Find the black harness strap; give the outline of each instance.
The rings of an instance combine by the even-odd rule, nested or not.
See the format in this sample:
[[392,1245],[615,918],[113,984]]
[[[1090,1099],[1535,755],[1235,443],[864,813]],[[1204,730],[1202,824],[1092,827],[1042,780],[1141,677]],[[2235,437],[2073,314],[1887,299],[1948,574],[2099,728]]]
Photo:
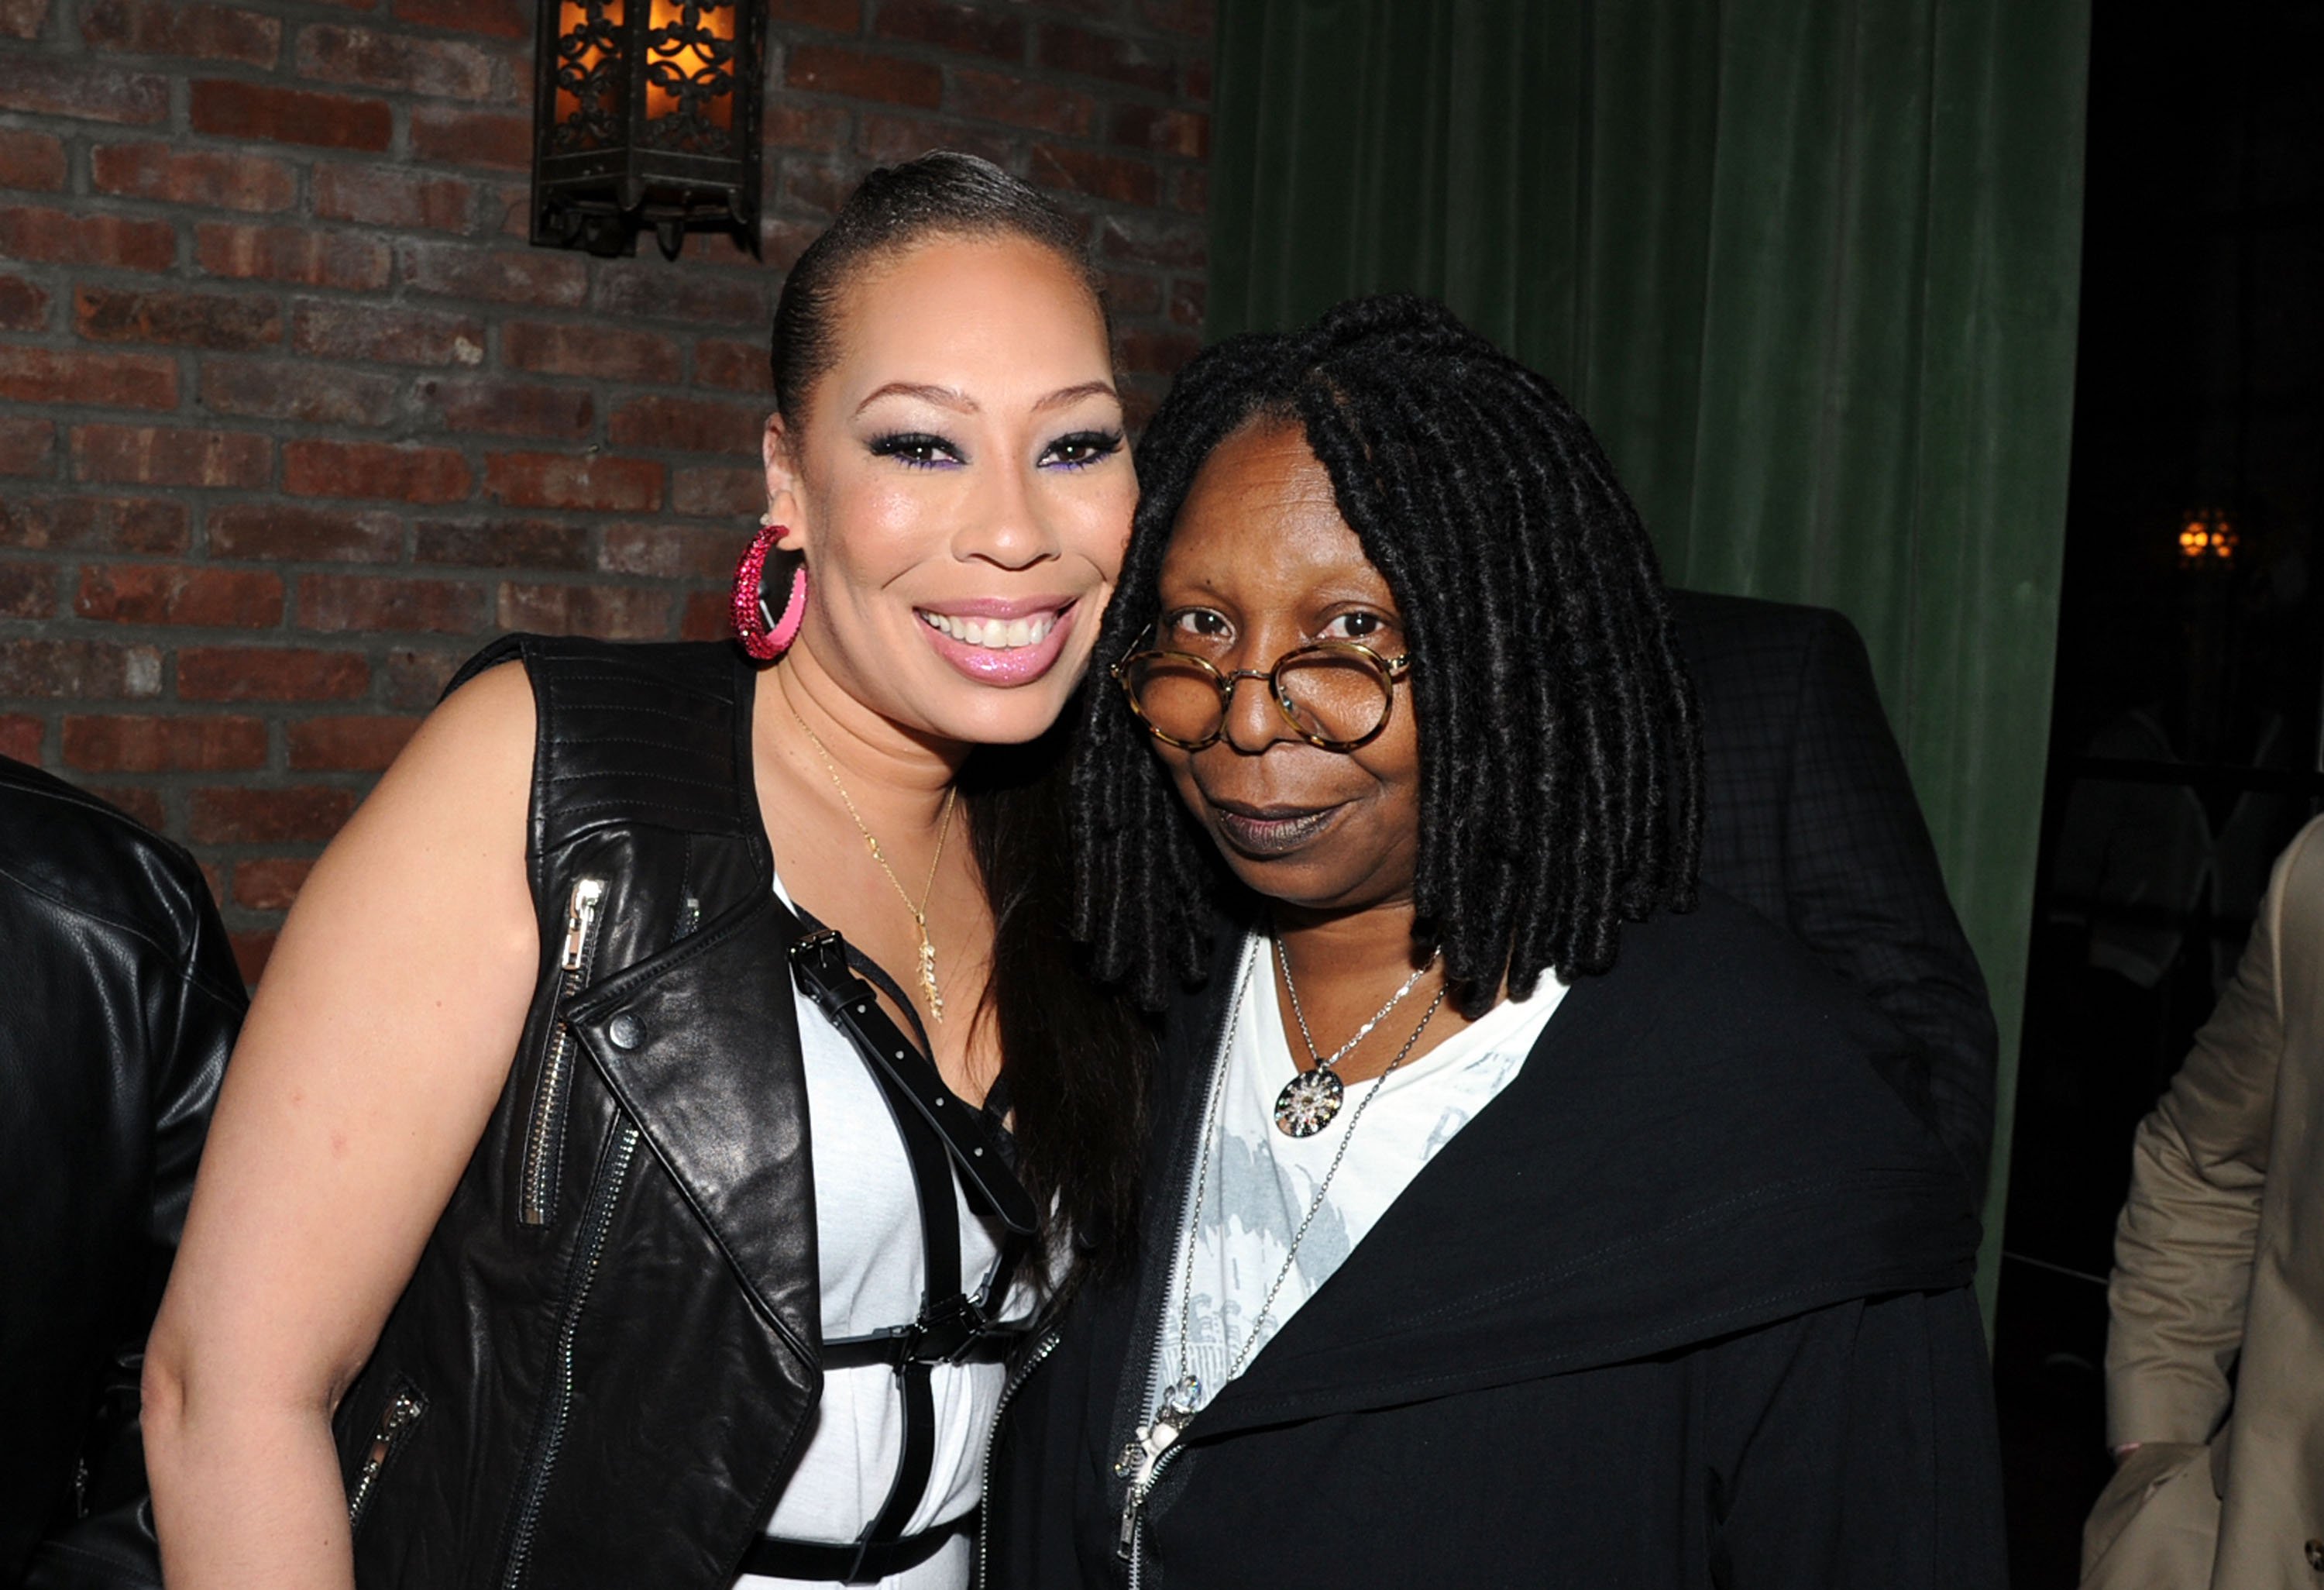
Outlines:
[[[926,1284],[920,1317],[909,1325],[825,1343],[821,1360],[827,1368],[881,1362],[894,1368],[905,1416],[900,1456],[891,1489],[878,1513],[852,1545],[761,1538],[740,1565],[745,1572],[802,1579],[870,1583],[927,1559],[954,1535],[973,1525],[973,1516],[907,1536],[902,1531],[926,1493],[936,1449],[932,1369],[939,1363],[997,1361],[1023,1334],[1022,1327],[997,1327],[987,1311],[1001,1307],[1034,1220],[1032,1205],[982,1114],[951,1094],[925,1049],[906,1040],[857,973],[877,981],[908,1016],[925,1044],[917,1012],[883,970],[801,912],[807,930],[790,951],[794,975],[799,986],[851,1040],[889,1105],[910,1168],[920,1219]],[[979,1299],[964,1292],[954,1174],[956,1168],[973,1202],[988,1206],[1007,1230],[1000,1258]]]

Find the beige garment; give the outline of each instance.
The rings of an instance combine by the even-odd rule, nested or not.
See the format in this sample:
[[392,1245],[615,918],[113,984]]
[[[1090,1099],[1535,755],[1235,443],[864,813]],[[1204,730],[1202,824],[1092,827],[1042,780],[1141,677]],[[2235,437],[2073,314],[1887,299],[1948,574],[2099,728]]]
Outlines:
[[2324,1590],[2324,818],[2307,826],[2280,857],[2247,948],[2227,989],[2172,1086],[2135,1134],[2131,1189],[2117,1227],[2107,1370],[2109,1441],[2142,1443],[2101,1498],[2085,1532],[2083,1585],[2101,1590]]

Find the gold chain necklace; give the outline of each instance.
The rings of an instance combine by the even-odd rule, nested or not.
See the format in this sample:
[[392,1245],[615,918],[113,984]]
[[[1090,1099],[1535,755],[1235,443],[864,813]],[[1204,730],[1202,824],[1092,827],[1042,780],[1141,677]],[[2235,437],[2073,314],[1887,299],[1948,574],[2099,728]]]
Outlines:
[[933,1019],[940,1024],[945,1021],[945,1006],[936,975],[935,950],[927,932],[927,911],[948,834],[958,791],[957,783],[948,788],[937,823],[937,840],[919,903],[915,905],[885,856],[881,846],[864,823],[847,791],[829,751],[785,693],[784,703],[817,753],[847,811],[872,855],[914,920],[919,939],[918,981]]

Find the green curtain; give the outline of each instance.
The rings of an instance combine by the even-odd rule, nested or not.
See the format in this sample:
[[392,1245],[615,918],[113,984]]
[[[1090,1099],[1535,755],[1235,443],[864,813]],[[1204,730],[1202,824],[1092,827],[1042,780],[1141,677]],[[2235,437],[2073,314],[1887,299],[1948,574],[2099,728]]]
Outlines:
[[1653,532],[1674,584],[1838,606],[1862,630],[1965,923],[1989,979],[2005,1045],[1983,1289],[1989,1308],[2000,1226],[2047,727],[2067,478],[2080,234],[2088,0],[1229,0],[1221,7],[1209,333],[1299,324],[1343,296],[1391,287],[1432,293],[1562,385],[1600,434]]

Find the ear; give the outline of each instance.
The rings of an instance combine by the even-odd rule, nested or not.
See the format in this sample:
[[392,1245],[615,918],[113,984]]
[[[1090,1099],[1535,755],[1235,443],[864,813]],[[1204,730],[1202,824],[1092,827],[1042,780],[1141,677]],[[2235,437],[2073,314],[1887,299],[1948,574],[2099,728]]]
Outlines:
[[787,550],[798,550],[805,542],[806,495],[788,430],[779,412],[769,414],[761,439],[768,511],[787,532],[776,544]]

